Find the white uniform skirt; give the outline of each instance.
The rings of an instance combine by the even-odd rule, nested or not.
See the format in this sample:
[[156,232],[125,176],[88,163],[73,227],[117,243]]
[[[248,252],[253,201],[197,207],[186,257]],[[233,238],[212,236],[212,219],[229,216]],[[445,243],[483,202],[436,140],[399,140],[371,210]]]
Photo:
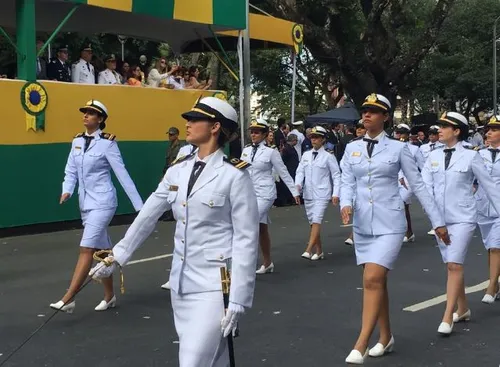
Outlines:
[[500,249],[500,217],[486,217],[479,215],[478,223],[481,233],[484,245],[487,250],[494,249]]
[[446,224],[447,229],[451,240],[451,244],[447,246],[436,236],[440,252],[444,263],[451,263],[464,264],[465,258],[467,253],[468,247],[476,227],[476,223],[458,223],[454,224]]
[[116,208],[111,209],[94,209],[86,211],[82,211],[81,214],[84,229],[80,245],[82,247],[98,249],[111,249],[112,245],[107,230],[110,223],[115,213]]
[[353,232],[353,238],[357,262],[357,266],[368,263],[374,263],[390,270],[392,270],[402,246],[405,233],[377,235],[370,235]]
[[257,197],[257,201],[259,214],[259,223],[266,224],[270,224],[271,222],[270,218],[269,217],[269,211],[274,203],[274,199],[265,199]]
[[221,291],[196,293],[183,295],[178,294],[172,290],[171,293],[171,302],[174,314],[175,327],[179,338],[179,367],[229,367],[229,354],[228,350],[227,339],[222,337],[221,326],[221,321],[224,316],[224,309],[223,296]]
[[326,200],[304,200],[304,204],[309,224],[321,224],[323,219],[324,213],[330,201]]

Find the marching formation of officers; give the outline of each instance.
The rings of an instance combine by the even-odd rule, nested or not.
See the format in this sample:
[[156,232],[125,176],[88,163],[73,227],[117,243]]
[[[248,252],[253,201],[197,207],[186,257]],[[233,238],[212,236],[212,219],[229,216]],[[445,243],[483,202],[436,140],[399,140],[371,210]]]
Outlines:
[[[124,266],[153,231],[164,211],[172,210],[176,222],[172,268],[168,284],[180,346],[179,359],[181,367],[225,367],[234,365],[232,342],[240,317],[252,306],[256,274],[272,273],[276,265],[272,262],[269,230],[269,211],[276,197],[275,175],[279,175],[298,205],[302,194],[310,229],[309,238],[302,257],[311,261],[324,260],[320,231],[323,215],[329,203],[340,206],[342,223],[353,223],[353,242],[358,265],[363,265],[363,311],[361,332],[345,362],[362,365],[367,357],[380,357],[393,350],[395,343],[389,319],[387,278],[397,259],[403,242],[414,240],[406,213],[414,193],[428,216],[448,273],[447,304],[438,332],[444,335],[451,335],[455,323],[472,318],[465,294],[463,265],[474,228],[479,224],[485,245],[490,255],[490,284],[482,301],[491,304],[500,298],[497,280],[500,274],[500,117],[495,116],[485,125],[488,147],[478,151],[464,142],[469,136],[468,119],[456,112],[446,112],[429,131],[429,142],[416,149],[406,142],[410,127],[403,124],[397,127],[397,139],[385,132],[392,110],[391,102],[381,94],[368,95],[362,106],[362,123],[358,137],[349,143],[339,164],[331,151],[325,149],[327,131],[318,125],[311,130],[312,149],[303,153],[294,180],[290,176],[278,151],[265,143],[269,128],[267,121],[258,119],[249,126],[251,144],[244,148],[240,158],[227,158],[222,151],[238,128],[236,111],[225,101],[212,97],[200,98],[191,110],[181,115],[186,121],[186,146],[182,147],[153,194],[143,203],[124,166],[114,135],[103,132],[108,116],[107,108],[100,101],[90,100],[82,109],[85,131],[75,136],[67,163],[61,203],[70,198],[77,183],[84,229],[80,254],[70,288],[59,302],[51,304],[52,308],[68,312],[75,310],[74,297],[87,275],[104,282],[105,295],[95,311],[103,311],[116,305],[116,298],[112,290],[112,274],[116,269]],[[139,214],[122,239],[113,248],[107,234],[107,228],[116,208],[116,191],[110,179],[111,169],[115,172]],[[108,251],[108,256],[91,269],[93,252],[103,249]],[[369,349],[368,342],[378,324],[379,342]],[[221,269],[230,271],[230,282],[221,275]],[[257,263],[259,246],[262,253],[262,264]],[[86,64],[74,66],[85,71]]]

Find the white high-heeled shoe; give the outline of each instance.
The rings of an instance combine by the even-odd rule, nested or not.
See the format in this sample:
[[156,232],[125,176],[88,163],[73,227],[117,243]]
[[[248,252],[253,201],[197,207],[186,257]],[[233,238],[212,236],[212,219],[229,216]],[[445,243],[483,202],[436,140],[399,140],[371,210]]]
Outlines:
[[70,314],[73,313],[74,310],[76,306],[75,300],[65,305],[63,301],[62,300],[55,303],[51,303],[49,306],[53,309],[54,309],[65,312]]
[[346,364],[362,365],[365,363],[364,362],[368,356],[369,350],[368,348],[367,348],[364,355],[360,354],[362,353],[355,349],[352,350],[345,360]]
[[457,323],[463,321],[470,321],[471,317],[471,311],[469,308],[463,315],[459,316],[457,313],[453,313],[453,323]]
[[325,258],[324,253],[319,254],[319,255],[315,253],[310,259],[312,261],[323,260]]
[[451,325],[447,323],[443,322],[442,321],[438,328],[437,332],[440,334],[445,335],[450,335],[452,332],[454,324],[452,323]]
[[404,236],[403,243],[414,242],[415,242],[415,234],[413,234],[409,237],[405,236],[407,235]]
[[273,273],[274,271],[274,264],[272,263],[267,267],[266,268],[263,264],[257,271],[256,269],[256,274],[262,274]]
[[369,350],[369,356],[372,357],[380,357],[384,355],[393,351],[395,342],[393,335],[388,343],[385,347],[382,343],[377,343],[374,347]]
[[95,311],[104,311],[108,309],[109,308],[114,308],[116,305],[116,296],[113,296],[111,300],[108,302],[107,302],[104,300],[103,300],[95,307]]
[[493,304],[495,301],[500,300],[500,291],[493,296],[489,294],[485,294],[483,298],[482,297],[482,302],[488,304]]
[[312,254],[306,251],[300,256],[305,259],[311,260]]

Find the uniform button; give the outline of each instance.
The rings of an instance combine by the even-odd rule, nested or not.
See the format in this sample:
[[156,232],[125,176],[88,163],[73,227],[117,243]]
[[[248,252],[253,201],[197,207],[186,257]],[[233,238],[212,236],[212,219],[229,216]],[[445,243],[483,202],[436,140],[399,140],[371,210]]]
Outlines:
[[209,207],[211,207],[212,208],[214,204],[214,203],[211,199],[209,202]]
[[368,176],[371,176],[371,172],[368,172]]
[[184,206],[185,208],[187,204],[184,200],[182,203],[183,208]]
[[371,200],[370,198],[369,203],[372,204],[373,202],[372,198]]
[[366,160],[369,162],[371,162],[371,159]]
[[221,254],[219,257],[221,261],[222,260],[224,259],[224,255]]
[[183,244],[185,242],[183,238],[181,241]]
[[185,224],[185,220],[182,220],[182,223]]
[[369,188],[370,192],[372,189],[370,186]]
[[184,257],[181,257],[181,261],[184,261]]

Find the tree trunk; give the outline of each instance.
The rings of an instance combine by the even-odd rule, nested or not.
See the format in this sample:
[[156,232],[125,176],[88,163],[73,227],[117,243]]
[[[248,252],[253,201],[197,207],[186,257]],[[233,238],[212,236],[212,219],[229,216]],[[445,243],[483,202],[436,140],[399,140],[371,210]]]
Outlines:
[[408,123],[408,98],[404,97],[402,97],[400,102],[401,116],[401,123],[409,124]]

